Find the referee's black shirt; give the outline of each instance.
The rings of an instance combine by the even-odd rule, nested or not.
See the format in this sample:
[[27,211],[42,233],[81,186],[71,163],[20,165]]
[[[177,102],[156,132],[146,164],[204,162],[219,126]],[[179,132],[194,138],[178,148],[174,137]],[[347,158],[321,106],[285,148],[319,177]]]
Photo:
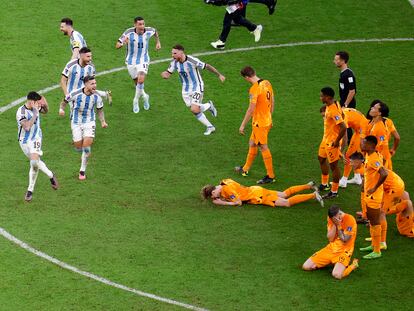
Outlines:
[[[356,94],[356,80],[354,74],[351,69],[347,68],[340,73],[339,84],[340,103],[343,107],[348,95],[348,94],[350,90],[355,90],[355,94]],[[349,108],[355,108],[356,106],[356,101],[355,96],[354,96],[350,103],[348,105]]]

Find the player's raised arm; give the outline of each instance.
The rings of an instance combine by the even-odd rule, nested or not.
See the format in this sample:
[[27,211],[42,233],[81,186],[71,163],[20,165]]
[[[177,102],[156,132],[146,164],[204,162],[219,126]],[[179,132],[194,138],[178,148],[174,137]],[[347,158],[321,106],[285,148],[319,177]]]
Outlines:
[[221,82],[224,82],[225,80],[225,76],[222,75],[216,68],[211,65],[206,63],[205,66],[206,69],[211,72],[217,75]]
[[161,77],[164,79],[169,79],[171,75],[171,74],[170,72],[166,70],[167,71],[163,71],[161,74]]
[[155,45],[156,50],[160,50],[161,48],[161,43],[159,37],[159,35],[158,30],[157,32],[156,30],[154,35],[156,39],[156,47]]
[[40,106],[39,111],[40,113],[44,114],[48,113],[49,109],[48,103],[45,97],[43,95],[40,100],[38,102]]

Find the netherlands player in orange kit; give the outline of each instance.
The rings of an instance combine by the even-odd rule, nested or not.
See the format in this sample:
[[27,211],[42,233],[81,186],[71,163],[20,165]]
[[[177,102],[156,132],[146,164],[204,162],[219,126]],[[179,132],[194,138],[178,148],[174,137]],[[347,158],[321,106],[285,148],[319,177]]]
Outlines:
[[358,267],[358,260],[354,259],[350,265],[350,261],[354,250],[354,246],[357,232],[357,225],[354,217],[341,211],[339,207],[334,205],[328,209],[327,232],[327,237],[329,241],[328,245],[315,253],[303,264],[302,268],[308,271],[315,270],[333,264],[334,268],[332,272],[332,276],[337,279],[341,279],[346,277],[354,270]]
[[349,162],[349,158],[353,153],[361,151],[361,138],[363,138],[369,121],[366,118],[363,113],[353,108],[344,108],[342,109],[345,119],[345,123],[347,127],[352,129],[354,134],[353,134],[348,146],[347,150],[345,154],[344,163],[344,168],[343,175],[339,182],[339,187],[345,188],[349,184],[362,184],[362,179],[361,174],[363,174],[363,170],[362,168],[356,171],[354,169],[354,177],[348,180],[349,175],[352,169],[352,168]]
[[[381,240],[382,228],[385,228],[386,224],[385,214],[381,210],[384,192],[383,184],[389,174],[383,165],[383,157],[375,150],[378,142],[375,136],[370,135],[364,138],[361,148],[365,155],[364,170],[363,203],[366,208],[366,214],[370,224],[371,245],[360,249],[362,251],[373,251],[362,258],[367,259],[375,259],[381,257],[381,253],[380,249],[381,245]],[[351,156],[351,161],[360,160],[362,154],[356,153]],[[353,162],[350,164],[354,166]]]
[[251,67],[247,66],[241,70],[241,74],[245,80],[252,84],[252,85],[249,91],[250,103],[239,129],[240,135],[245,135],[245,128],[248,122],[252,119],[252,131],[249,142],[249,149],[245,165],[236,167],[235,170],[245,176],[247,176],[249,170],[258,152],[258,146],[260,148],[267,173],[261,180],[257,181],[258,184],[272,183],[275,179],[275,175],[273,169],[272,156],[268,146],[268,134],[272,126],[272,115],[274,108],[274,96],[272,86],[269,81],[261,79],[257,76],[255,70]]
[[[272,207],[281,206],[288,207],[313,199],[317,200],[323,207],[323,201],[317,190],[314,181],[303,185],[292,186],[282,192],[278,191],[269,190],[259,186],[253,186],[247,187],[242,185],[231,179],[223,179],[218,186],[208,185],[204,186],[201,191],[201,195],[205,199],[211,198],[213,203],[217,205],[242,205],[243,203],[267,205]],[[310,190],[314,190],[314,193],[296,195],[292,196],[292,195],[305,190]]]
[[[366,130],[366,135],[373,135],[378,139],[377,151],[383,155],[384,161],[384,166],[387,168],[392,170],[392,162],[391,158],[395,153],[399,145],[400,137],[398,133],[392,120],[388,118],[389,113],[389,109],[386,104],[379,100],[375,100],[371,103],[371,107],[369,111],[367,116],[370,120]],[[389,142],[392,136],[394,138],[393,147],[389,150]]]
[[338,166],[338,161],[342,156],[340,148],[340,143],[346,132],[346,126],[343,119],[343,114],[339,102],[333,100],[335,93],[333,89],[329,87],[324,87],[320,93],[320,98],[323,104],[326,106],[324,118],[324,133],[323,138],[319,147],[318,156],[318,160],[320,164],[322,174],[321,181],[319,188],[320,191],[327,190],[329,189],[329,167],[332,171],[333,175],[332,190],[322,198],[327,199],[335,198],[338,192],[340,175],[340,170]]

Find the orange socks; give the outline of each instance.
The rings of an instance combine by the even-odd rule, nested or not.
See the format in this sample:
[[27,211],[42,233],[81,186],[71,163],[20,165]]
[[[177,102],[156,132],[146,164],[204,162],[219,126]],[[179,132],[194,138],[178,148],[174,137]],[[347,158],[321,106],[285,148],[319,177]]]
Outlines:
[[333,182],[332,183],[331,190],[333,193],[337,193],[339,188],[339,183]]
[[385,218],[383,221],[382,219],[380,223],[381,227],[381,242],[385,242],[386,243],[387,227],[387,221]]
[[243,167],[243,171],[249,171],[250,168],[254,160],[257,155],[258,151],[258,147],[256,146],[254,147],[249,147],[248,155],[247,156],[245,165]]
[[344,177],[348,178],[352,169],[352,168],[350,164],[345,164],[344,166],[343,175]]
[[271,178],[275,178],[275,175],[273,169],[272,157],[271,153],[269,149],[262,151],[262,155],[265,166],[267,173],[267,175]]
[[290,198],[288,198],[289,206],[292,206],[315,198],[315,194],[311,193],[313,194],[306,194],[296,195]]
[[345,278],[346,277],[359,266],[355,265],[357,264],[350,264],[345,270],[343,273],[342,278]]
[[377,253],[380,253],[381,232],[381,225],[370,226],[370,235],[371,233],[373,251]]
[[306,184],[305,185],[301,185],[289,187],[289,188],[283,191],[288,197],[292,195],[301,191],[310,189],[310,186]]
[[328,185],[329,179],[329,174],[325,175],[322,174],[321,177],[321,184],[326,185]]

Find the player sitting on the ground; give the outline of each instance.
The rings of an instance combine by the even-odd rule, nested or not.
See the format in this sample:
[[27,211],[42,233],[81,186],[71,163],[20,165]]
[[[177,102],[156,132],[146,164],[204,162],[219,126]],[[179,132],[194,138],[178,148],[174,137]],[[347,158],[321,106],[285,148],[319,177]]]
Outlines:
[[[201,191],[201,195],[205,199],[211,198],[213,203],[217,205],[242,205],[242,203],[268,205],[273,207],[280,206],[289,207],[315,198],[323,207],[323,201],[317,190],[314,181],[303,185],[293,186],[281,192],[279,191],[269,190],[259,186],[254,186],[246,187],[230,179],[223,179],[218,186],[208,185],[204,186]],[[290,197],[290,196],[300,191],[314,189],[314,193],[297,195]]]
[[302,268],[307,271],[314,270],[333,264],[334,268],[332,272],[332,276],[337,279],[341,279],[346,277],[354,270],[358,267],[358,260],[354,259],[351,265],[349,263],[353,253],[357,230],[356,222],[353,216],[345,213],[335,204],[328,209],[328,217],[327,236],[329,243],[327,246],[315,253],[303,264]]

